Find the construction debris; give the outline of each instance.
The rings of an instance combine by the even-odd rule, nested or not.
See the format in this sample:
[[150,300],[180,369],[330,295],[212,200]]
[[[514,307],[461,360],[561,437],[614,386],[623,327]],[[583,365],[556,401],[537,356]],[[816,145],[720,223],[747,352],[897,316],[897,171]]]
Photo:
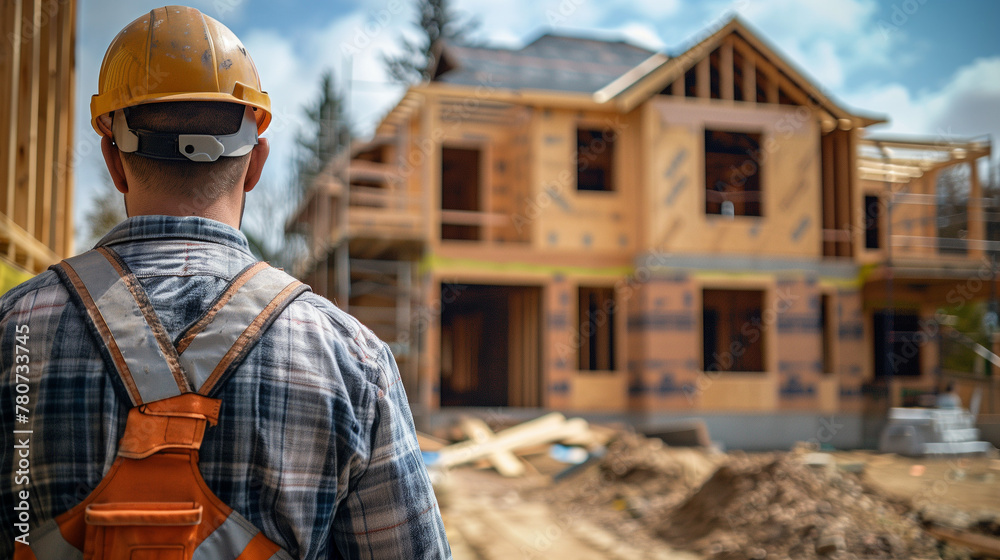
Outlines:
[[764,548],[770,558],[821,558],[845,551],[861,557],[904,559],[935,557],[935,541],[923,534],[914,516],[906,514],[906,506],[886,499],[862,486],[854,476],[827,469],[815,470],[790,454],[738,455],[733,456],[679,507],[660,516],[657,534],[676,545],[697,551],[709,558],[732,560],[746,557],[749,549]]
[[988,442],[978,440],[980,430],[975,427],[975,415],[964,409],[904,408],[890,408],[889,421],[881,435],[879,446],[880,451],[917,457],[928,455],[986,454],[994,447]]
[[[948,484],[948,493],[965,484],[978,498],[995,492],[988,459],[915,462],[902,456],[865,453],[822,453],[804,445],[790,453],[722,453],[709,448],[667,446],[660,440],[621,430],[613,432],[554,414],[496,432],[479,420],[463,420],[458,425],[469,440],[440,448],[432,465],[489,464],[509,479],[493,476],[497,486],[484,484],[491,474],[481,471],[473,487],[493,493],[492,499],[479,494],[473,501],[449,487],[446,502],[459,501],[451,516],[458,536],[479,558],[509,557],[490,549],[511,551],[511,543],[523,558],[654,558],[844,560],[851,558],[969,560],[973,558],[1000,558],[1000,506],[979,512],[945,507],[937,498],[915,505],[908,495],[893,497],[872,485],[870,469],[883,478],[889,472],[911,484]],[[551,443],[591,443],[586,450]],[[919,478],[906,476],[912,466],[919,466]],[[515,464],[529,467],[517,475]],[[922,491],[922,498],[932,497],[931,491]],[[531,520],[522,517],[530,508]]]
[[560,413],[551,413],[534,420],[503,430],[495,434],[481,421],[465,420],[464,426],[472,437],[466,441],[441,448],[431,460],[428,466],[440,468],[447,468],[469,463],[485,458],[505,476],[518,476],[523,473],[523,466],[510,452],[520,449],[555,442],[572,442],[588,437],[588,422],[579,418],[568,420]]

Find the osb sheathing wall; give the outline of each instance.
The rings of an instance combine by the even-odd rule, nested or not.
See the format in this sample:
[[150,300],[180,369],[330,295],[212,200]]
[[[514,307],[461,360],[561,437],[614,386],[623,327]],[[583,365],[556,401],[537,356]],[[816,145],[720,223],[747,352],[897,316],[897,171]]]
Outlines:
[[[861,387],[871,372],[865,369],[863,348],[861,299],[859,290],[822,283],[815,276],[733,275],[676,271],[662,272],[637,286],[628,302],[628,371],[629,407],[634,410],[768,411],[787,410],[831,412],[859,408]],[[761,323],[747,326],[764,338],[764,372],[720,372],[703,370],[703,327],[702,294],[705,289],[762,290],[764,294]],[[823,345],[820,304],[823,293],[831,298],[828,334],[831,338],[833,371],[823,371]]]
[[[525,210],[537,216],[533,233],[533,245],[539,249],[595,254],[608,253],[633,254],[637,246],[639,202],[641,189],[640,172],[645,148],[639,145],[639,112],[627,114],[547,109],[540,111],[532,140],[535,163],[533,170],[531,198],[525,202]],[[609,192],[577,191],[576,176],[577,127],[604,131],[614,142],[613,190]]]
[[[819,257],[822,247],[819,128],[814,116],[807,108],[763,104],[735,106],[731,103],[660,96],[648,102],[644,107],[645,141],[649,162],[645,169],[648,188],[645,207],[647,228],[643,246],[654,251],[695,254],[781,255],[786,256]],[[705,149],[704,132],[706,128],[738,132],[762,132],[760,156],[748,159],[747,168],[759,166],[761,172],[762,217],[727,217],[705,213]]]
[[839,384],[839,410],[846,412],[862,412],[862,386],[872,377],[872,368],[867,359],[871,355],[870,340],[865,335],[865,325],[861,290],[857,288],[836,288],[834,301],[837,335],[836,358],[836,379]]
[[0,144],[0,180],[4,186],[0,199],[0,256],[31,272],[38,272],[72,251],[72,132],[74,97],[75,0],[5,0],[0,8],[0,132],[5,137]]
[[678,410],[693,409],[699,397],[698,393],[708,380],[702,376],[701,339],[701,313],[698,307],[700,295],[696,294],[693,282],[687,274],[679,272],[671,275],[659,275],[635,286],[632,296],[628,301],[629,399],[630,408],[637,410],[673,409]]

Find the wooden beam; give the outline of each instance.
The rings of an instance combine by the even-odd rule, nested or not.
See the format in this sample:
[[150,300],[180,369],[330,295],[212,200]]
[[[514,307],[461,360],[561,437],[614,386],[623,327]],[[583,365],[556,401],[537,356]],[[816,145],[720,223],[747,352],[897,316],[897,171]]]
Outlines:
[[706,53],[706,56],[699,61],[696,66],[696,93],[698,98],[705,99],[709,99],[711,96],[710,55]]
[[725,39],[720,48],[719,70],[720,80],[720,96],[722,100],[734,100],[734,73],[733,44],[731,39]]
[[542,405],[540,401],[541,386],[540,371],[540,347],[541,325],[540,310],[541,290],[532,290],[525,293],[526,299],[524,332],[526,347],[523,398],[524,406],[531,407],[538,407]]
[[[843,225],[836,222],[836,200],[834,171],[835,167],[833,140],[833,133],[821,136],[822,202],[823,226],[824,230],[839,230]],[[836,244],[834,240],[823,240],[823,256],[836,256]],[[863,227],[863,223],[859,225]]]
[[[427,95],[423,109],[420,113],[420,123],[416,134],[411,140],[409,150],[423,154],[422,163],[423,169],[422,196],[427,203],[425,238],[429,240],[429,245],[432,250],[440,246],[441,220],[441,156],[440,141],[434,138],[435,127],[439,126],[439,107],[438,98]],[[426,154],[419,150],[425,141],[429,147]]]
[[769,75],[766,86],[766,102],[769,104],[779,104],[779,89],[778,82]]
[[501,451],[511,451],[532,446],[561,441],[586,434],[589,430],[587,422],[580,418],[568,420],[560,413],[554,412],[538,418],[498,432],[495,437],[485,442],[465,441],[441,449],[432,465],[446,468],[472,462]]
[[681,73],[678,78],[674,80],[671,84],[671,93],[673,96],[682,97],[685,95],[685,74]]
[[[842,218],[842,227],[846,228],[850,228],[855,214],[854,209],[857,203],[855,193],[859,187],[858,174],[858,143],[861,133],[860,129],[856,128],[848,131],[848,181],[847,179],[848,189],[845,205],[846,214]],[[863,242],[859,231],[853,230],[855,233],[847,244],[847,256],[854,256],[856,253],[856,248],[858,244]]]
[[[525,464],[509,450],[502,449],[487,455],[487,459],[494,468],[504,477],[519,477],[525,473]],[[462,430],[469,439],[480,444],[486,444],[496,438],[496,435],[482,419],[466,417],[459,422]]]
[[58,12],[50,15],[40,33],[46,39],[42,42],[41,63],[42,86],[40,92],[42,102],[39,131],[41,136],[42,148],[38,162],[39,168],[38,203],[35,210],[35,237],[52,249],[55,245],[52,235],[52,202],[55,188],[54,177],[54,165],[56,149],[55,139],[58,68]]
[[988,535],[975,533],[968,531],[961,531],[942,526],[932,524],[925,528],[928,533],[937,538],[968,549],[977,554],[981,554],[993,557],[1000,557],[1000,538]]
[[[983,208],[981,203],[982,191],[977,164],[976,160],[968,160],[970,183],[970,193],[967,205],[968,227],[968,239],[973,240],[981,240],[985,239],[985,232],[983,216]],[[978,258],[982,256],[982,250],[970,248],[969,252],[969,256],[973,258]]]
[[[6,173],[3,179],[6,194],[2,209],[4,214],[13,217],[14,202],[17,162],[17,150],[19,115],[21,63],[21,50],[23,39],[21,32],[22,26],[23,0],[13,0],[12,4],[5,3],[6,12],[12,12],[11,17],[5,24],[5,31],[7,25],[14,28],[8,32],[12,34],[10,43],[9,70],[9,79],[5,89],[9,92],[8,103],[8,109],[9,121],[6,130],[7,134],[6,153],[3,158]],[[8,249],[8,255],[13,262],[13,245]]]
[[[30,67],[29,111],[27,147],[27,160],[23,163],[27,166],[26,181],[23,186],[24,201],[25,205],[23,216],[24,229],[37,238],[36,221],[36,208],[38,200],[38,164],[40,144],[39,133],[39,116],[41,80],[41,53],[42,49],[41,14],[42,0],[35,0],[32,4],[32,29]],[[34,264],[29,261],[29,268],[33,268]],[[22,186],[18,185],[20,191]]]
[[526,357],[524,345],[524,307],[523,294],[515,289],[507,293],[508,323],[508,405],[517,407],[524,406],[523,399],[523,391]]
[[757,91],[756,88],[756,67],[753,55],[748,57],[746,53],[742,53],[743,61],[743,67],[742,71],[743,79],[743,95],[744,101],[752,103],[756,102]]
[[[851,173],[850,169],[851,163],[850,151],[851,145],[849,139],[851,132],[838,130],[830,134],[834,134],[834,153],[836,169],[835,174],[835,202],[836,206],[835,217],[838,230],[850,226],[850,190]],[[836,251],[838,256],[850,256],[850,246],[838,242]]]
[[30,271],[37,272],[59,261],[59,256],[46,246],[32,236],[8,216],[0,214],[0,239],[10,240],[9,250],[12,254],[14,250],[25,255],[34,262],[38,269]]

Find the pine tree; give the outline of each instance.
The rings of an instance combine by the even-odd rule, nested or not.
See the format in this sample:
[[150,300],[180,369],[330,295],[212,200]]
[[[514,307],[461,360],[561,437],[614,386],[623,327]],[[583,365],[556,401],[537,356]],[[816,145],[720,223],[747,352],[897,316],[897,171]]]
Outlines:
[[394,80],[403,83],[412,83],[430,79],[430,73],[436,65],[436,61],[433,46],[439,40],[444,40],[450,43],[460,45],[468,45],[473,42],[468,37],[478,28],[478,22],[474,20],[461,21],[449,6],[448,0],[418,0],[415,25],[422,33],[421,39],[415,42],[405,38],[401,38],[402,55],[383,55],[383,61],[387,71]]
[[344,102],[337,90],[333,73],[328,69],[322,76],[319,96],[304,110],[309,122],[307,133],[300,133],[297,140],[300,149],[296,162],[297,181],[302,192],[306,191],[315,178],[335,155],[348,146],[351,136],[351,126],[344,112]]

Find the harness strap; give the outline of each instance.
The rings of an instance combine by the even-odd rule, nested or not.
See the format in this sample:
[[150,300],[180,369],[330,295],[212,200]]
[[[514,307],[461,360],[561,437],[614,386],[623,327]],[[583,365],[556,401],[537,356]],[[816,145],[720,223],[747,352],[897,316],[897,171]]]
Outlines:
[[[179,364],[177,352],[138,282],[116,255],[105,247],[62,261],[59,265],[79,295],[87,312],[108,348],[117,371],[127,390],[134,406],[178,395],[192,390]],[[128,348],[127,354],[123,354],[120,348]]]
[[207,396],[238,366],[282,310],[308,287],[281,270],[260,262],[246,268],[235,278],[204,315],[179,336],[175,348],[138,281],[118,255],[105,246],[63,261],[57,265],[69,287],[76,292],[106,348],[134,406],[161,400],[196,391]]
[[264,263],[258,263],[240,274],[204,316],[183,334],[178,340],[179,361],[191,382],[200,394],[209,395],[219,381],[241,361],[280,312],[293,299],[308,287],[287,274]]

